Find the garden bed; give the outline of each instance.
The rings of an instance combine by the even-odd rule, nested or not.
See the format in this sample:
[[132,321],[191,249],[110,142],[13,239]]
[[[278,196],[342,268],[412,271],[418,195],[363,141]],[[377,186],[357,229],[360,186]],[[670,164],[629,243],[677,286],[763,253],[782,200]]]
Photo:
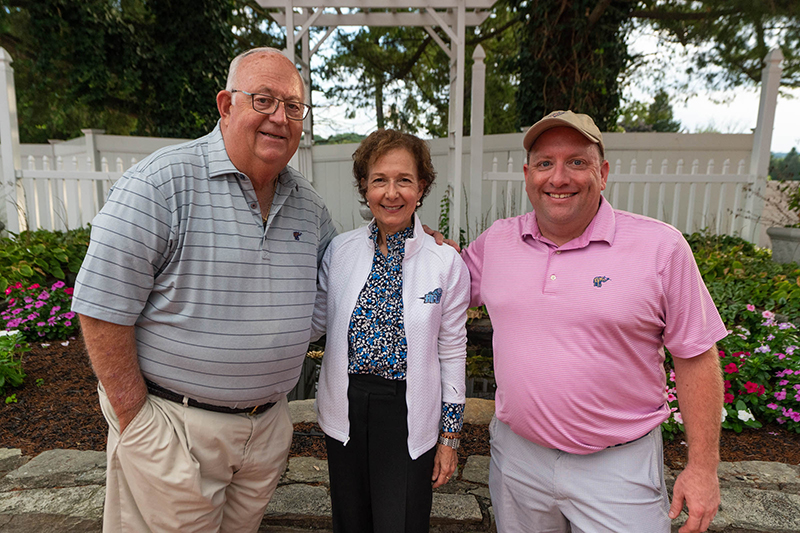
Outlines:
[[[0,404],[0,447],[21,449],[24,455],[34,456],[51,448],[60,448],[101,451],[105,449],[106,425],[97,403],[96,382],[81,340],[71,340],[66,346],[56,340],[45,347],[35,343],[30,351],[24,355],[23,367],[27,375],[23,386],[7,392],[16,396],[17,403]],[[729,430],[722,431],[721,452],[723,461],[759,460],[800,464],[800,434],[792,433],[777,425],[768,425],[760,429],[745,429],[739,434]],[[292,456],[304,455],[325,458],[324,440],[319,435],[319,428],[312,424],[297,424],[292,449]],[[468,455],[489,455],[488,433],[485,426],[466,426],[462,440],[464,445],[459,454],[462,463]],[[686,448],[680,436],[665,445],[665,463],[672,468],[682,468],[686,459]]]

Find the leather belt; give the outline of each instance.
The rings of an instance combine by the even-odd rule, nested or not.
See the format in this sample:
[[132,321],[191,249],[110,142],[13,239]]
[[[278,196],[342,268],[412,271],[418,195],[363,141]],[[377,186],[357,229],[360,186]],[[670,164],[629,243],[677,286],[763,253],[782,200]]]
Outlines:
[[[204,403],[187,397],[185,405],[209,411],[228,414],[246,414],[253,416],[263,413],[270,409],[275,403],[271,403],[245,408],[232,408]],[[149,380],[145,379],[148,392],[153,395],[177,403],[184,404],[184,396],[175,392],[169,390]]]

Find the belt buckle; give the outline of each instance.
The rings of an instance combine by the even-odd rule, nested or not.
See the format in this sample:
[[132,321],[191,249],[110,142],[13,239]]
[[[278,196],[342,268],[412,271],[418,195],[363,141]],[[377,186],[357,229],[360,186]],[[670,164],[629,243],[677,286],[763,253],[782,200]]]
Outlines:
[[257,410],[262,406],[258,405],[257,404],[248,414],[248,416],[255,416],[256,414],[256,410]]

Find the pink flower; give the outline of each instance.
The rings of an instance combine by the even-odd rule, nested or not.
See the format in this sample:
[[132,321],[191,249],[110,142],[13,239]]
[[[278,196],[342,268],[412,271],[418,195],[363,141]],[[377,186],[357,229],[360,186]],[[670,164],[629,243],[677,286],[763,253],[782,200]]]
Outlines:
[[778,353],[777,355],[779,360],[782,360],[786,358],[786,355],[782,353]]
[[62,315],[64,318],[71,319],[75,317],[75,313],[70,311]]
[[69,295],[72,295],[74,291],[74,289],[70,287],[68,287],[64,289],[64,292]]
[[41,286],[38,284],[34,284],[30,286],[29,285],[28,290],[31,290],[39,288]]
[[719,350],[718,354],[720,358],[725,358],[726,356],[724,351],[720,350]]
[[778,400],[784,400],[786,397],[786,390],[782,390],[774,393],[774,397]]
[[780,386],[784,386],[788,384],[789,383],[788,380],[782,380],[777,384]]
[[50,295],[47,291],[42,291],[42,292],[38,297],[39,300],[45,300],[49,299]]
[[730,393],[725,393],[724,396],[724,403],[732,403],[734,399],[734,395]]
[[59,280],[52,285],[53,286],[50,288],[54,290],[65,286],[65,284],[64,282]]
[[751,304],[747,304],[746,307],[747,310],[753,312],[751,311],[755,311],[755,306]]
[[68,327],[71,326],[71,321],[67,321],[63,324]]
[[732,387],[731,383],[729,380],[725,380],[724,383],[724,390],[727,391]]
[[672,402],[676,400],[677,398],[674,394],[670,393],[667,396],[667,398],[668,402]]
[[767,407],[773,410],[777,410],[779,406],[777,404],[773,403],[769,403],[768,405],[767,403]]
[[762,317],[766,319],[771,319],[775,316],[773,312],[766,310],[762,312]]
[[680,412],[675,412],[674,414],[673,412],[673,417],[678,423],[683,424],[682,416]]
[[725,373],[731,374],[734,373],[738,373],[738,368],[736,364],[734,363],[728,363],[730,364],[726,365],[724,369]]

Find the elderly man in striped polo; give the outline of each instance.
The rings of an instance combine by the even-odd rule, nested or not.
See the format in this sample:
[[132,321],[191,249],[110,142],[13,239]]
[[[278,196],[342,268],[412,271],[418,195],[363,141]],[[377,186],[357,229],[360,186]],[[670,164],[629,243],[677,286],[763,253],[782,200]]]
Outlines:
[[[492,456],[489,485],[499,532],[560,532],[667,533],[686,502],[689,516],[680,533],[705,531],[717,511],[720,497],[717,478],[722,382],[715,343],[728,334],[701,277],[690,248],[679,231],[659,221],[613,209],[601,195],[609,174],[601,133],[590,116],[557,110],[536,123],[524,136],[526,189],[534,212],[496,222],[462,253],[472,276],[472,305],[486,304],[494,329],[494,361],[497,384],[496,418],[492,422]],[[660,424],[671,415],[665,394],[664,346],[671,351],[688,445],[688,466],[676,479],[671,509],[664,481]]]
[[309,339],[318,264],[335,230],[321,198],[297,171],[287,166],[300,141],[303,120],[309,111],[304,86],[294,65],[277,50],[261,48],[245,52],[231,62],[227,85],[215,98],[221,118],[212,133],[188,143],[161,149],[128,170],[112,189],[107,203],[94,220],[90,247],[76,283],[73,310],[80,314],[84,338],[99,384],[100,403],[109,425],[107,487],[104,520],[105,532],[254,532],[286,464],[292,433],[285,394],[296,384]]

